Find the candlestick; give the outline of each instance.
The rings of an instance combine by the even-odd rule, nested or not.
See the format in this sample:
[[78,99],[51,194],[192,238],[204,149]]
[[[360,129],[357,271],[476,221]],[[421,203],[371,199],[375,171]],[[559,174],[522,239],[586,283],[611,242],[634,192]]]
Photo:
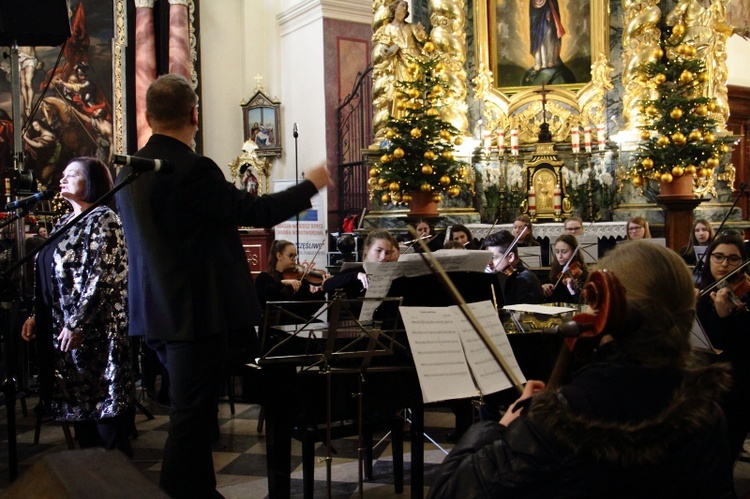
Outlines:
[[587,126],[584,126],[584,139],[585,151],[590,153],[591,151],[592,153],[592,144],[591,140],[592,140],[591,128],[589,125],[585,125]]
[[513,155],[518,155],[519,153],[519,143],[518,130],[516,129],[512,129],[511,132],[511,151]]
[[604,151],[606,148],[606,129],[604,124],[597,124],[597,135],[598,147],[599,151]]
[[562,193],[560,184],[556,184],[553,194],[553,199],[554,209],[556,213],[559,213],[561,210],[562,197]]
[[580,131],[577,126],[571,130],[572,152],[576,154],[580,152]]

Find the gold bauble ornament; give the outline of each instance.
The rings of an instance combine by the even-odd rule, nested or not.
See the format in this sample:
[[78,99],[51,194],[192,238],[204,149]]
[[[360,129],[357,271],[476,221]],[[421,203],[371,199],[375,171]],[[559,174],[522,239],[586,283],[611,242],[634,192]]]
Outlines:
[[685,172],[686,174],[695,175],[697,171],[697,167],[694,165],[691,164],[686,167],[685,168]]
[[715,141],[715,135],[711,132],[706,132],[703,136],[704,141],[709,144],[713,144]]
[[689,52],[689,48],[687,45],[683,44],[682,44],[677,47],[677,52],[679,55],[684,56]]
[[380,172],[381,171],[377,168],[371,168],[369,171],[369,177],[372,178],[377,178]]
[[719,149],[721,150],[719,151],[725,154],[729,152],[730,150],[729,146],[725,145],[727,144],[722,144]]
[[683,115],[683,111],[679,108],[673,108],[670,113],[670,117],[675,120],[679,120],[682,116]]
[[637,78],[640,83],[646,83],[649,79],[648,75],[642,73],[638,75],[638,78]]
[[436,203],[440,203],[442,200],[443,199],[442,196],[439,192],[436,192],[432,194],[431,200]]
[[670,141],[668,137],[664,136],[661,136],[657,141],[657,143],[661,146],[665,146],[669,145]]
[[681,166],[676,166],[672,168],[671,172],[672,174],[675,178],[683,176],[685,172],[684,168]]
[[419,128],[413,128],[410,132],[411,137],[415,139],[417,139],[421,137],[422,135],[422,130]]
[[381,177],[381,178],[378,179],[378,185],[383,188],[387,185],[388,181],[387,179]]
[[458,170],[458,174],[460,178],[464,178],[468,175],[468,171],[467,168],[462,166]]
[[649,169],[653,168],[654,164],[654,161],[650,158],[644,158],[641,163],[642,165],[645,169]]
[[709,82],[709,75],[707,72],[703,72],[698,75],[698,78],[699,82],[704,83],[706,83],[708,80]]
[[432,151],[426,151],[423,156],[425,159],[430,160],[434,160],[436,156],[436,154]]
[[658,73],[654,78],[655,82],[658,84],[662,84],[666,81],[667,77],[662,73]]
[[688,137],[690,141],[697,141],[701,139],[702,137],[702,132],[699,130],[694,130],[692,131],[691,131]]
[[641,140],[648,140],[650,137],[650,132],[646,130],[642,130],[644,131],[641,131],[640,136]]
[[687,70],[684,70],[680,75],[679,79],[681,83],[689,83],[693,81],[694,77],[693,73]]
[[396,193],[395,193],[391,195],[391,198],[394,203],[397,203],[402,201],[402,197],[400,194]]
[[408,108],[406,103],[402,101],[398,101],[396,104],[396,109],[402,111]]
[[399,183],[397,182],[391,182],[388,187],[391,192],[396,192],[400,190],[401,188]]
[[432,191],[432,188],[431,184],[425,182],[420,186],[420,190],[423,192],[428,192]]
[[695,57],[695,56],[697,53],[697,48],[694,46],[689,46],[686,55],[689,57]]
[[703,168],[698,169],[697,174],[698,177],[703,178],[710,176],[711,172],[708,168],[703,167]]
[[434,51],[435,49],[435,45],[433,42],[429,41],[428,41],[424,44],[423,48],[425,52],[430,53]]
[[710,168],[715,168],[719,166],[720,162],[719,158],[715,157],[711,157],[706,160],[706,165]]
[[407,193],[404,193],[402,196],[402,202],[407,203],[407,204],[411,202],[413,198],[412,198],[411,194]]
[[436,108],[432,107],[427,110],[426,113],[427,116],[435,117],[439,115],[439,111]]
[[660,48],[656,48],[652,53],[653,57],[656,59],[660,59],[663,57],[664,53],[664,51]]
[[671,138],[673,143],[678,146],[682,146],[686,144],[686,139],[684,135],[680,132],[675,132],[677,133],[672,134]]
[[384,154],[380,159],[381,163],[386,164],[390,162],[392,160],[390,155],[388,154]]
[[427,164],[426,164],[422,166],[421,169],[422,174],[427,175],[431,175],[433,172],[433,168],[431,165]]
[[637,176],[632,178],[632,182],[635,187],[640,187],[644,185],[644,181],[642,177]]
[[706,116],[708,113],[708,107],[705,105],[700,105],[695,108],[695,113],[699,116]]
[[451,139],[451,135],[449,131],[445,130],[441,130],[439,133],[440,138],[445,140],[449,140]]
[[645,108],[646,115],[647,114],[650,116],[655,116],[657,113],[658,115],[658,110],[654,105],[650,105]]
[[441,157],[446,160],[451,160],[453,157],[453,155],[451,151],[445,151],[441,153]]
[[443,92],[444,88],[439,85],[434,85],[432,88],[432,94],[435,96],[440,96]]
[[439,73],[442,72],[446,70],[446,66],[443,62],[439,62],[435,67],[435,71]]
[[706,106],[708,111],[712,112],[716,110],[717,105],[716,105],[715,101],[710,101]]
[[661,179],[661,175],[662,175],[659,171],[655,171],[650,174],[650,178],[656,181],[660,181]]
[[390,194],[386,194],[388,193],[381,195],[381,202],[385,204],[389,203],[391,199]]
[[404,150],[401,148],[396,148],[393,152],[392,154],[394,158],[399,159],[403,158],[405,154]]
[[409,71],[413,73],[413,74],[417,74],[420,70],[420,68],[419,64],[415,63],[410,63],[408,66]]
[[685,25],[681,24],[676,24],[672,29],[672,34],[677,37],[681,37],[685,32]]
[[662,182],[666,183],[670,183],[673,181],[673,177],[671,173],[667,172],[665,172],[660,175],[659,180]]
[[450,177],[446,175],[443,175],[439,180],[440,185],[445,186],[446,186],[450,185],[451,181]]
[[461,138],[460,136],[455,138],[454,143],[456,145],[461,145],[463,142],[462,136]]
[[395,137],[395,133],[393,130],[389,129],[390,130],[387,130],[385,135],[386,139],[391,140]]
[[408,94],[410,98],[415,99],[419,97],[420,96],[420,92],[418,89],[414,88],[408,90]]
[[449,188],[448,193],[450,197],[456,197],[460,195],[461,191],[460,187],[456,186],[453,186]]

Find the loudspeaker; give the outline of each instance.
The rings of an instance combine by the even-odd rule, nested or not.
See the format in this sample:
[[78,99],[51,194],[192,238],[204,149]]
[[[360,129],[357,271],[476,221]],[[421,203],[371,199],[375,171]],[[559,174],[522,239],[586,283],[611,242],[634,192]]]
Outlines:
[[1,0],[0,5],[0,46],[10,46],[15,42],[20,46],[59,46],[70,37],[71,33],[67,1],[63,0]]
[[59,499],[143,498],[156,499],[168,499],[168,495],[146,477],[119,451],[106,451],[100,448],[85,449],[52,453],[43,457],[27,471],[20,476],[5,492],[4,497],[10,499],[53,497]]

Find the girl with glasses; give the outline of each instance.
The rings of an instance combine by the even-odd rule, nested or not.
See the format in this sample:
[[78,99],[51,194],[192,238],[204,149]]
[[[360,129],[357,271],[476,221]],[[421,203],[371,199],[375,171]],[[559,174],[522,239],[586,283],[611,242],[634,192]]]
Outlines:
[[[697,315],[715,350],[720,351],[715,357],[715,361],[730,362],[732,370],[733,381],[730,391],[723,401],[722,406],[727,417],[729,440],[732,462],[737,460],[750,426],[750,313],[740,311],[732,296],[732,289],[723,286],[699,298],[697,306]],[[743,240],[736,236],[723,234],[716,237],[707,250],[703,272],[701,278],[701,287],[705,289],[724,277],[739,266],[746,257],[745,249]],[[748,295],[737,297],[742,302],[747,303]],[[745,275],[740,275],[738,279],[745,279]]]
[[648,224],[648,223],[644,217],[638,216],[628,218],[627,225],[627,240],[648,239],[652,238]]

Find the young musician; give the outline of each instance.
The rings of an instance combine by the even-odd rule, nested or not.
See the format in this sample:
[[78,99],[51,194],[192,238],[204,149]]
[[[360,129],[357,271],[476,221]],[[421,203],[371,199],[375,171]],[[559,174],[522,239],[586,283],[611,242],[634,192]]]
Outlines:
[[465,249],[470,249],[474,250],[479,249],[474,242],[472,235],[469,229],[463,225],[457,224],[459,225],[453,225],[450,230],[450,240],[458,242],[460,244],[462,244]]
[[[697,261],[694,248],[697,246],[705,246],[709,245],[715,236],[712,226],[708,220],[700,218],[702,219],[696,219],[693,225],[691,236],[687,245],[681,249],[680,253],[684,261],[689,265],[696,265]],[[703,264],[706,261],[704,257]]]
[[564,229],[566,233],[574,236],[577,238],[583,235],[584,231],[583,222],[581,218],[576,216],[570,216],[564,223]]
[[[364,296],[369,285],[369,279],[362,264],[344,270],[326,280],[323,284],[322,289],[331,296],[334,291],[342,289],[348,298],[352,299]],[[397,240],[386,230],[376,230],[369,233],[365,241],[363,252],[363,262],[382,262],[397,261],[399,252]]]
[[[432,251],[440,250],[443,246],[443,239],[436,234],[428,222],[421,220],[416,224],[416,231],[421,239],[428,247]],[[422,253],[422,247],[418,241],[413,241],[407,246],[414,249],[412,250],[417,253]]]
[[[589,274],[586,264],[580,251],[575,251],[579,244],[574,236],[567,234],[563,234],[556,239],[554,246],[555,259],[552,264],[549,276],[550,282],[542,285],[543,290],[548,302],[580,303],[580,293]],[[573,259],[567,269],[564,267]]]
[[[728,287],[719,287],[699,298],[697,306],[697,315],[714,348],[720,352],[715,360],[729,362],[732,369],[733,382],[730,390],[722,404],[727,419],[729,439],[732,462],[736,460],[742,449],[746,435],[750,429],[750,333],[750,314],[744,309],[744,305],[737,305],[736,300],[743,304],[747,303],[750,296],[745,293],[748,277],[744,270],[730,282]],[[734,235],[723,234],[716,237],[706,251],[705,263],[701,280],[702,288],[706,289],[738,267],[747,257],[742,239]]]
[[515,220],[512,227],[512,233],[513,237],[517,237],[525,227],[528,227],[523,237],[518,241],[517,246],[525,247],[540,246],[540,243],[535,238],[533,234],[533,227],[530,218],[526,215],[520,215]]
[[487,237],[484,242],[485,247],[492,252],[493,256],[489,272],[496,274],[498,278],[497,282],[493,284],[497,294],[498,290],[504,299],[504,304],[509,305],[522,303],[537,304],[544,302],[544,295],[541,284],[536,276],[524,266],[519,257],[515,245],[511,250],[507,251],[515,239],[513,235],[505,229]]
[[647,220],[641,216],[635,216],[628,219],[627,224],[627,240],[648,239],[652,238]]
[[699,367],[695,364],[689,338],[695,310],[695,300],[690,272],[675,252],[644,241],[618,246],[598,264],[617,277],[626,291],[624,300],[613,303],[628,319],[606,327],[601,332],[592,362],[572,374],[572,379],[557,389],[546,388],[543,381],[528,381],[520,399],[497,421],[484,421],[471,426],[445,459],[430,490],[430,498],[481,497],[619,497],[671,497],[732,498],[732,475],[727,453],[724,416],[716,403],[729,380],[725,365]]
[[[272,301],[314,301],[325,300],[325,293],[320,289],[324,278],[320,278],[320,283],[312,284],[309,279],[302,275],[297,275],[297,252],[293,243],[286,240],[276,240],[270,249],[269,254],[267,271],[260,273],[255,279],[255,285],[262,311],[265,311],[267,302]],[[315,312],[319,307],[309,307],[295,307],[293,312],[306,317]]]

